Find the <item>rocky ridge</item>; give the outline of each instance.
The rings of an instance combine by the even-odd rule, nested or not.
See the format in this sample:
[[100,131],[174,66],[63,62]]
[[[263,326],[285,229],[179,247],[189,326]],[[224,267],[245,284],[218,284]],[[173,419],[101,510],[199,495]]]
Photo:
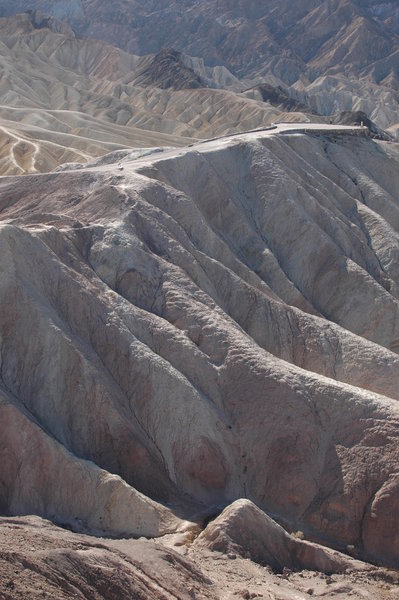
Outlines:
[[154,56],[134,56],[97,40],[79,38],[66,23],[37,12],[0,20],[0,62],[4,70],[0,93],[0,174],[47,172],[66,162],[84,162],[113,151],[134,147],[181,146],[200,138],[208,138],[266,126],[275,121],[323,121],[321,114],[329,115],[324,121],[338,121],[340,113],[361,112],[369,116],[364,120],[379,137],[384,137],[386,128],[394,138],[397,133],[397,93],[384,85],[351,80],[349,96],[347,78],[336,75],[318,77],[311,85],[301,80],[289,88],[274,78],[272,84],[241,81],[223,66],[208,67],[203,60],[173,50],[163,51]]
[[153,1],[143,3],[136,0],[127,2],[120,0],[110,7],[97,0],[58,2],[36,0],[2,2],[1,14],[5,16],[30,9],[38,9],[59,19],[67,20],[79,35],[105,40],[135,54],[155,54],[163,48],[172,47],[191,55],[202,57],[208,65],[223,64],[241,78],[263,75],[269,71],[290,85],[301,75],[319,75],[336,70],[357,75],[369,73],[380,81],[389,75],[391,59],[398,50],[398,34],[397,15],[393,3],[379,2],[366,3],[360,0],[333,0],[328,1],[302,0],[294,5],[287,0],[275,0],[261,4],[255,1],[231,3],[227,0],[217,2],[192,2],[188,0],[177,0],[161,4]]

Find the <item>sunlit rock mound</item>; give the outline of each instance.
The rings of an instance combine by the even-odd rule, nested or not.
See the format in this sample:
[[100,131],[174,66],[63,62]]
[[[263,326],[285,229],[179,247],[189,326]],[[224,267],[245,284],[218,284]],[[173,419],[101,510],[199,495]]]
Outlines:
[[[98,600],[116,599],[121,600],[176,600],[214,600],[264,598],[271,600],[289,600],[293,598],[332,597],[336,600],[345,600],[349,597],[362,600],[372,597],[394,600],[397,582],[396,573],[367,565],[334,552],[335,559],[342,559],[349,566],[344,573],[334,572],[327,575],[322,572],[302,570],[298,572],[285,568],[280,572],[232,552],[226,553],[208,549],[206,543],[181,544],[171,547],[157,540],[121,540],[99,539],[62,529],[37,516],[0,518],[0,591],[7,600],[15,600],[22,597],[37,600],[47,597],[68,600],[72,597],[91,598]],[[240,505],[245,513],[247,504],[250,517],[251,509],[249,501],[239,501],[230,508],[233,515]],[[310,548],[317,545],[303,542]]]

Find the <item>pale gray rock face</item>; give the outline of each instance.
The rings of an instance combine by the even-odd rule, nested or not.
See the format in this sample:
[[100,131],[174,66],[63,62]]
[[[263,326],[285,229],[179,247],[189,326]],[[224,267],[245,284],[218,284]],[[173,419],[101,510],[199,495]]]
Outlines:
[[112,535],[159,535],[189,526],[184,520],[244,497],[291,528],[339,549],[353,544],[360,557],[396,565],[399,551],[397,529],[399,436],[398,369],[398,151],[395,145],[345,135],[276,133],[271,131],[122,159],[118,163],[25,178],[4,178],[0,183],[0,228],[1,465],[0,505],[3,513],[34,513]]

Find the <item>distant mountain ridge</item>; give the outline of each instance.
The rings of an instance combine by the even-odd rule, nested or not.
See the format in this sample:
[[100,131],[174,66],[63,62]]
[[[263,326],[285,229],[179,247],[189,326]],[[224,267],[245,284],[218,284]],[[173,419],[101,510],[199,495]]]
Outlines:
[[303,0],[293,3],[289,0],[270,0],[266,3],[255,0],[231,2],[227,0],[214,1],[172,0],[168,2],[127,0],[105,3],[99,0],[75,0],[50,2],[46,0],[4,0],[0,7],[0,17],[32,9],[38,9],[68,22],[77,34],[101,39],[132,53],[141,55],[157,53],[164,48],[173,48],[193,56],[201,56],[208,66],[223,65],[241,78],[271,75],[290,85],[304,75],[312,80],[323,74],[340,72],[346,75],[367,76],[378,83],[390,76],[392,85],[398,86],[399,18],[399,7],[393,2],[353,0]]
[[[279,88],[297,104],[307,106],[315,113],[329,117],[344,111],[364,112],[380,129],[386,130],[395,137],[399,137],[399,7],[397,3],[374,0],[300,0],[293,3],[289,0],[250,1],[212,0],[172,0],[166,1],[118,0],[110,4],[99,0],[72,0],[51,2],[47,0],[2,0],[0,7],[0,17],[30,10],[37,10],[58,20],[62,24],[67,22],[77,37],[100,40],[135,56],[156,58],[149,71],[143,74],[139,84],[165,89],[194,89],[198,86],[244,91],[261,84]],[[178,60],[171,60],[170,49],[181,55]]]

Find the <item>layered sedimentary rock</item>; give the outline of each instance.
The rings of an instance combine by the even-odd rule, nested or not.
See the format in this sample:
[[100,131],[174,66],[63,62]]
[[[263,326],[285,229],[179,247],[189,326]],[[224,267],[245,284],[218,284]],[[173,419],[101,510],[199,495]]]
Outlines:
[[363,111],[382,128],[392,127],[395,135],[398,127],[398,91],[399,15],[397,6],[392,2],[353,0],[299,0],[293,4],[290,0],[248,1],[237,1],[232,4],[229,0],[193,2],[186,0],[175,0],[160,4],[156,1],[145,2],[120,0],[110,5],[98,0],[51,2],[47,0],[4,0],[0,9],[0,15],[5,16],[30,9],[38,9],[70,24],[77,35],[104,40],[136,55],[156,54],[166,48],[172,48],[198,58],[207,66],[226,69],[233,77],[243,80],[252,80],[251,84],[268,82],[274,86],[284,86],[294,99],[311,106],[314,111],[326,115],[348,110]]
[[0,325],[1,347],[1,477],[0,502],[3,513],[34,513],[90,531],[156,536],[175,530],[189,530],[201,515],[245,496],[286,527],[339,549],[354,546],[359,557],[394,565],[398,555],[397,519],[399,434],[398,383],[398,152],[395,144],[365,139],[364,129],[304,126],[308,131],[283,126],[266,132],[215,140],[179,150],[123,153],[87,166],[52,174],[3,179],[0,183],[1,243]]
[[10,518],[0,518],[0,563],[1,567],[0,594],[9,600],[22,597],[34,599],[51,598],[66,600],[72,597],[104,600],[109,598],[147,600],[160,600],[202,598],[212,600],[220,598],[214,582],[196,565],[173,552],[146,540],[136,541],[126,544],[74,534],[56,527],[38,517]]

